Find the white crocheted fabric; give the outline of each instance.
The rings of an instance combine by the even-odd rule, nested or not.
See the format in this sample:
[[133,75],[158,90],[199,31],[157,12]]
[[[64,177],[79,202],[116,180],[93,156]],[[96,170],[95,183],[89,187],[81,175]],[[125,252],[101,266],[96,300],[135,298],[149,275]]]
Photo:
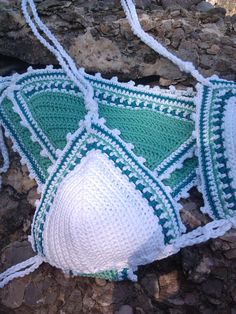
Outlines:
[[[136,279],[135,272],[139,266],[174,254],[184,247],[205,241],[222,235],[236,224],[236,83],[214,78],[205,78],[197,71],[192,63],[183,61],[175,56],[142,29],[133,2],[129,0],[120,0],[133,32],[151,48],[177,65],[181,70],[191,74],[200,83],[194,100],[194,93],[178,92],[172,88],[168,91],[147,89],[117,82],[116,78],[105,80],[99,75],[91,76],[80,70],[38,16],[33,0],[22,0],[22,9],[27,22],[40,42],[56,56],[63,70],[54,70],[50,67],[36,71],[32,70],[11,80],[0,79],[0,120],[8,136],[12,139],[14,149],[18,151],[41,189],[42,195],[35,212],[30,240],[37,255],[33,258],[12,267],[0,275],[0,288],[16,277],[21,276],[35,270],[44,260],[68,273],[99,277],[111,280]],[[178,198],[186,195],[187,190],[197,182],[195,171],[198,166],[205,203],[204,212],[210,215],[213,221],[187,233],[180,216]],[[3,173],[7,168],[6,150],[0,133],[0,142],[4,158]],[[193,154],[197,140],[198,161]],[[193,120],[195,115],[196,121],[196,132]],[[27,11],[30,7],[33,19]]]

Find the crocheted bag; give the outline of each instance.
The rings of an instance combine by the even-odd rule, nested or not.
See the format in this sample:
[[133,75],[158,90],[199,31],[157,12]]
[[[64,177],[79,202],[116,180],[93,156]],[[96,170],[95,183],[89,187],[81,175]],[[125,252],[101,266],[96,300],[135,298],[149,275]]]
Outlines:
[[[0,117],[6,135],[13,140],[13,148],[19,152],[31,175],[37,182],[42,195],[35,212],[30,240],[36,256],[9,269],[0,276],[0,286],[3,286],[13,278],[27,274],[46,261],[68,273],[106,278],[111,280],[136,279],[134,272],[138,265],[146,264],[178,252],[183,247],[222,235],[235,224],[235,183],[236,177],[234,128],[236,84],[216,78],[204,79],[191,63],[185,62],[173,55],[142,30],[133,3],[129,1],[121,1],[134,33],[153,49],[175,63],[184,71],[192,74],[200,83],[197,87],[197,94],[184,91],[153,89],[121,83],[117,79],[105,80],[99,75],[92,76],[77,68],[72,60],[39,18],[32,0],[22,0],[22,8],[26,19],[37,38],[58,58],[63,70],[55,70],[49,66],[43,70],[30,70],[26,73],[1,80]],[[179,213],[180,205],[175,201],[184,196],[190,187],[197,184],[196,172],[197,166],[205,202],[204,212],[209,214],[213,221],[186,234]],[[6,171],[8,162],[4,145],[5,166],[1,171]],[[28,5],[33,13],[34,23],[27,12]],[[196,137],[199,163],[193,153],[196,148]],[[196,132],[193,124],[196,119]],[[45,39],[38,30],[44,33]]]

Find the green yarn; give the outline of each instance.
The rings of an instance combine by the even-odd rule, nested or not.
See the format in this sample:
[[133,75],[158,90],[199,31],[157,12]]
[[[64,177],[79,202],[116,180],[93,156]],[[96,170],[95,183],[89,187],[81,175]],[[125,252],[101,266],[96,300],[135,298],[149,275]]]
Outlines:
[[154,170],[157,166],[191,136],[194,127],[192,122],[188,121],[179,120],[161,113],[150,110],[135,110],[127,109],[125,110],[122,108],[103,105],[100,108],[100,113],[106,120],[107,126],[112,129],[115,128],[119,129],[121,133],[120,137],[126,142],[131,143],[135,146],[133,150],[136,155],[144,157],[146,160],[145,164],[150,170]]
[[163,179],[163,183],[171,188],[173,192],[172,191],[172,196],[174,197],[179,193],[181,192],[182,186],[184,184],[188,185],[188,180],[192,180],[189,183],[196,178],[196,169],[198,166],[198,161],[197,157],[192,157],[194,158],[190,158],[186,159],[183,163],[183,167],[181,169],[177,169],[171,173],[170,177],[167,179]]
[[86,112],[83,99],[82,97],[75,96],[58,92],[48,92],[37,94],[32,97],[28,100],[26,100],[31,113],[45,134],[56,149],[63,149],[66,144],[66,135],[70,132],[74,132],[78,127],[79,121],[84,118]]
[[46,183],[45,182],[48,176],[48,172],[47,171],[48,167],[52,164],[49,159],[41,156],[40,154],[42,147],[36,142],[32,141],[30,131],[26,128],[20,124],[21,120],[20,116],[15,112],[14,113],[13,107],[11,101],[6,98],[5,97],[1,104],[0,109],[1,117],[4,126],[7,126],[7,129],[10,131],[13,138],[17,139],[17,143],[21,150],[23,150],[26,156],[33,168],[37,179],[42,183]]
[[[135,110],[128,108],[123,108],[105,105],[99,102],[99,112],[100,116],[105,118],[107,126],[112,129],[119,129],[121,133],[120,137],[126,142],[134,144],[134,151],[137,156],[143,156],[146,160],[145,165],[151,170],[153,170],[190,137],[194,128],[193,122],[179,119],[151,110]],[[84,118],[86,113],[82,97],[56,92],[47,92],[34,95],[27,101],[27,105],[33,117],[55,148],[63,149],[66,143],[66,136],[68,132],[73,133],[78,127],[79,121]]]

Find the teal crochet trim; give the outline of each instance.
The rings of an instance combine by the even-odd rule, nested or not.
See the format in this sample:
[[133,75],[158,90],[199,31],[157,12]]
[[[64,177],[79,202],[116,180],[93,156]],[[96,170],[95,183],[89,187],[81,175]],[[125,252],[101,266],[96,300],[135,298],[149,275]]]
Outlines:
[[45,183],[48,176],[47,168],[53,163],[47,158],[41,156],[41,152],[42,148],[37,142],[32,141],[31,134],[28,129],[21,125],[21,119],[18,114],[13,111],[12,103],[7,99],[5,97],[0,106],[0,111],[1,123],[4,127],[6,136],[7,135],[12,139],[13,143],[13,149],[19,152],[21,156],[21,163],[26,164],[30,172],[31,177],[35,178],[40,188]]
[[142,166],[131,152],[115,137],[111,133],[105,126],[97,125],[93,125],[93,133],[88,134],[85,130],[81,130],[79,134],[74,136],[62,158],[57,163],[50,177],[47,182],[40,205],[36,211],[33,224],[32,231],[34,238],[34,248],[37,253],[43,254],[43,237],[44,223],[53,203],[54,197],[60,183],[63,179],[81,160],[90,151],[96,149],[107,155],[109,159],[113,161],[115,165],[121,169],[123,174],[127,176],[130,182],[134,183],[136,188],[148,202],[154,211],[154,215],[158,217],[157,221],[162,227],[166,245],[179,236],[185,229],[179,216],[177,204],[173,205],[164,187],[160,182],[156,181],[149,171]]
[[225,127],[224,118],[229,99],[232,97],[236,97],[236,83],[220,80],[212,80],[213,86],[212,90],[211,88],[204,86],[201,91],[200,90],[202,99],[201,106],[199,109],[197,124],[198,132],[198,138],[199,162],[202,185],[202,190],[205,202],[205,207],[203,211],[208,214],[214,219],[230,218],[234,216],[236,212],[236,192],[232,185],[233,178],[230,174],[230,170],[228,167],[228,160],[231,158],[235,159],[235,156],[230,156],[227,151],[224,143],[225,141]]
[[70,271],[71,275],[76,275],[84,277],[97,278],[110,281],[121,281],[130,279],[129,273],[129,269],[128,268],[124,268],[124,269],[120,271],[116,270],[109,270],[101,272],[95,273],[79,273]]
[[163,182],[165,185],[169,186],[172,190],[171,194],[174,199],[179,200],[179,198],[184,197],[188,197],[188,194],[183,192],[187,192],[189,191],[191,187],[196,186],[198,182],[196,172],[197,167],[198,169],[198,161],[197,157],[193,157],[185,160],[181,169],[178,169],[173,172],[172,173],[168,179],[164,179]]
[[[99,105],[100,117],[104,114],[108,124],[112,124],[112,127],[118,128],[121,132],[121,137],[126,141],[130,140],[134,147],[142,157],[146,158],[151,170],[158,166],[157,173],[159,176],[168,169],[170,165],[187,153],[193,146],[194,141],[192,137],[192,133],[194,126],[191,116],[193,109],[189,104],[191,97],[187,102],[185,97],[176,96],[171,100],[170,96],[165,98],[163,95],[150,97],[150,92],[146,97],[144,92],[138,94],[140,98],[136,95],[136,90],[127,92],[127,88],[122,92],[122,86],[112,90],[110,84],[106,84],[106,80],[101,80],[99,86],[95,86],[95,95],[99,95],[98,99]],[[20,108],[21,117],[26,120],[37,138],[41,132],[40,141],[49,152],[49,154],[53,154],[53,147],[52,143],[54,142],[54,156],[56,148],[63,149],[63,140],[65,146],[65,139],[68,132],[72,133],[77,129],[79,121],[83,118],[83,99],[77,87],[72,84],[66,77],[62,81],[62,73],[56,74],[49,73],[48,76],[36,73],[32,81],[30,74],[28,79],[31,84],[24,80],[25,86],[21,86],[22,93],[16,93],[15,98]],[[55,126],[54,133],[48,134],[47,123],[42,118],[42,112],[45,116],[45,106],[58,108],[54,97],[54,93],[63,95],[64,101],[64,107],[61,108],[62,114],[55,115],[45,118],[50,121],[51,130]],[[73,125],[69,131],[69,128],[56,128],[60,121],[64,127],[69,113],[69,118],[73,115]],[[143,142],[147,145],[150,143],[151,151],[157,154],[154,156],[149,156],[140,140],[142,134],[146,136]],[[120,115],[121,113],[126,115],[126,120],[122,121],[122,124],[118,114],[114,121],[116,111]],[[160,141],[162,137],[166,137],[171,133],[164,146]],[[158,136],[155,143],[150,142],[155,139],[155,134],[159,131],[162,136]],[[128,131],[134,122],[134,126],[133,135]],[[55,143],[55,140],[59,134],[63,135],[61,139]],[[145,124],[141,112],[146,116]],[[33,106],[37,107],[37,113],[36,113]],[[176,126],[175,133],[171,130]],[[165,122],[160,123],[162,117]],[[120,109],[125,107],[128,111]],[[144,129],[149,125],[149,130]],[[105,102],[101,99],[107,98]],[[168,128],[168,124],[173,126]],[[151,124],[146,122],[150,120]],[[160,115],[156,114],[160,111]]]
[[[131,144],[133,152],[144,159],[144,165],[153,172],[154,176],[163,179],[169,176],[177,168],[181,166],[184,160],[193,154],[195,140],[192,134],[194,127],[192,116],[194,109],[193,94],[189,92],[184,92],[147,89],[143,87],[134,87],[129,84],[124,84],[85,74],[87,79],[91,81],[95,90],[95,96],[99,104],[99,114],[106,119],[106,125],[112,129],[118,129],[117,134],[126,142]],[[48,175],[45,170],[44,161],[49,158],[48,165],[56,161],[60,153],[66,144],[66,135],[75,131],[86,113],[83,99],[78,89],[66,76],[62,70],[47,69],[43,70],[33,70],[18,77],[15,83],[17,89],[8,95],[14,106],[14,114],[18,114],[22,121],[13,121],[18,131],[16,136],[13,131],[9,133],[20,146],[25,142],[29,150],[28,155],[36,155],[37,165],[33,164],[32,168],[36,168],[36,178],[38,182],[44,183]],[[182,192],[190,186],[188,174],[186,170],[186,177],[182,179]],[[41,147],[41,153],[29,147],[33,138]],[[24,127],[29,130],[31,136],[27,134],[21,140],[21,131]],[[174,180],[168,179],[168,184],[174,191]],[[5,118],[11,118],[12,112],[4,111]],[[176,196],[181,194],[181,190],[176,192]],[[32,164],[31,157],[27,164]],[[23,152],[27,159],[27,151]],[[10,130],[9,125],[4,126]],[[177,187],[181,186],[179,181]]]

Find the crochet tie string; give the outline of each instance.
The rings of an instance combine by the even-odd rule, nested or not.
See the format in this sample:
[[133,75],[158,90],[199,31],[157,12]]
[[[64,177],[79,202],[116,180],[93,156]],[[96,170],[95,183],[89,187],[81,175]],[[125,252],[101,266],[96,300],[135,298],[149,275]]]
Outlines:
[[[4,173],[8,170],[9,166],[9,157],[6,145],[4,141],[2,127],[1,129],[1,124],[0,127],[0,152],[3,158],[3,163],[1,167],[0,168],[0,176],[3,172]],[[0,178],[0,188],[1,186],[1,176]]]
[[140,23],[135,7],[133,0],[121,0],[121,4],[123,8],[132,30],[134,34],[140,38],[143,42],[155,51],[162,56],[166,58],[179,67],[181,71],[191,74],[197,81],[205,85],[210,85],[209,80],[203,77],[191,62],[185,61],[182,60],[173,54],[162,45],[155,39],[150,35],[144,31]]
[[[94,98],[94,93],[93,88],[90,83],[86,79],[82,73],[77,67],[75,63],[52,33],[42,21],[39,17],[37,11],[36,7],[33,0],[22,0],[21,4],[22,6],[22,11],[26,21],[30,27],[32,31],[36,37],[57,59],[59,63],[67,75],[75,84],[80,90],[84,96],[84,99],[86,108],[90,114],[88,115],[90,120],[87,127],[90,128],[92,121],[97,119],[98,115],[98,105]],[[29,7],[32,13],[33,19],[31,17],[28,11]]]

